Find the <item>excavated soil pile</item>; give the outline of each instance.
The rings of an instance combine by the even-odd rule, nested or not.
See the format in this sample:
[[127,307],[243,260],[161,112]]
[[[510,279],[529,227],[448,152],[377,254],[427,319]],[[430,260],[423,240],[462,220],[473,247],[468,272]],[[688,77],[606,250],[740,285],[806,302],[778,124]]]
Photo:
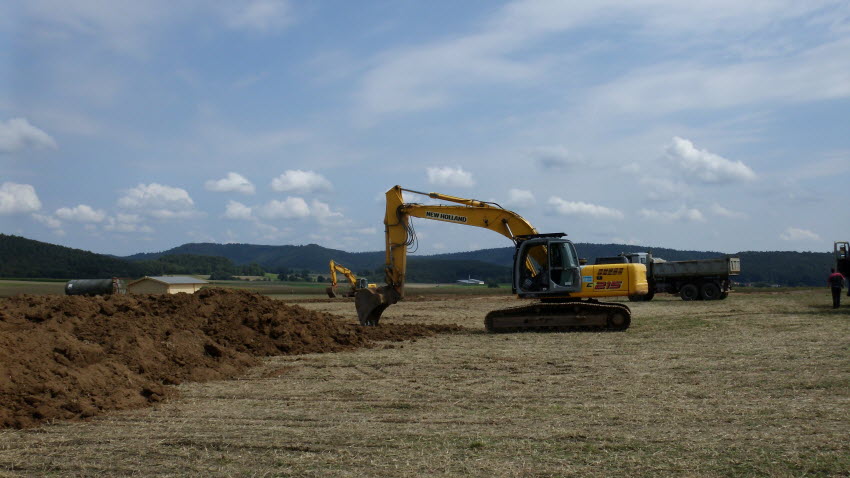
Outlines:
[[262,356],[338,351],[374,345],[375,341],[397,341],[454,331],[458,327],[425,325],[386,325],[368,328],[355,325],[337,316],[312,311],[245,291],[210,289],[193,294],[89,297],[73,296],[18,296],[0,302],[0,427],[30,427],[47,420],[85,418],[110,410],[143,407],[175,394],[172,384],[228,378],[257,363]]

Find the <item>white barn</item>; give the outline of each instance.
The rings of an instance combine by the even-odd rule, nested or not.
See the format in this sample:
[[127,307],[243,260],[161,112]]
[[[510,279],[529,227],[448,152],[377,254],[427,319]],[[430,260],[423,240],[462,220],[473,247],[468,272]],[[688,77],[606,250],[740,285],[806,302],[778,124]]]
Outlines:
[[173,294],[182,292],[192,294],[208,283],[207,281],[187,276],[147,276],[132,282],[127,285],[128,292],[134,294]]

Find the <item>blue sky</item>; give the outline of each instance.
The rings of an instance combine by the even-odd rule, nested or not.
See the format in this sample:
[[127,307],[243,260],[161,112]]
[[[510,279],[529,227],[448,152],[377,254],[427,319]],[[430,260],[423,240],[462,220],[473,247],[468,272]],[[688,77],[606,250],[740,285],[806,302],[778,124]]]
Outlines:
[[[320,245],[354,251],[383,249],[383,192],[394,185],[497,202],[520,213],[542,232],[567,232],[574,241],[737,252],[747,250],[831,250],[833,240],[850,240],[850,6],[844,1],[569,1],[458,2],[249,0],[245,1],[33,1],[0,3],[0,232],[111,254],[164,250],[190,241]],[[511,245],[504,237],[480,230],[418,219],[419,253],[438,253]]]

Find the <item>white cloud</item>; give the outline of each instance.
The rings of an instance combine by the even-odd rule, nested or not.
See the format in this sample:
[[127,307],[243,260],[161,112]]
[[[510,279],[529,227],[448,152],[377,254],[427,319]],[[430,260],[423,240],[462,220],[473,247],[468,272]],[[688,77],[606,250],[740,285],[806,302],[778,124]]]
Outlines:
[[674,211],[661,211],[649,209],[640,209],[639,214],[646,219],[657,222],[666,223],[685,221],[692,222],[704,222],[705,220],[704,216],[698,209],[682,207]]
[[84,204],[71,208],[64,207],[56,210],[55,215],[61,219],[74,222],[91,223],[95,223],[102,222],[106,217],[106,213],[101,210],[95,210],[89,206]]
[[52,216],[35,213],[34,212],[31,216],[33,219],[51,229],[61,229],[62,225],[61,221]]
[[643,190],[646,194],[647,199],[654,201],[666,201],[675,199],[684,198],[691,196],[691,192],[686,184],[680,182],[676,182],[666,178],[648,176],[644,176],[638,180]]
[[567,216],[583,216],[597,218],[624,219],[624,214],[619,210],[579,201],[577,202],[567,201],[559,197],[553,196],[549,198],[548,203],[552,207],[554,212],[560,215]]
[[595,111],[625,112],[638,113],[644,116],[691,110],[714,110],[762,103],[785,104],[850,97],[850,83],[846,74],[850,67],[850,58],[846,53],[850,45],[850,40],[845,38],[792,55],[778,55],[766,60],[706,65],[694,62],[664,63],[639,70],[628,71],[626,75],[597,89],[587,96],[586,107]]
[[151,234],[155,232],[153,228],[147,225],[132,224],[117,222],[112,218],[109,219],[104,227],[105,230],[112,232],[134,233],[136,232],[140,233]]
[[156,183],[146,184],[141,184],[126,191],[125,195],[119,199],[118,204],[121,208],[135,210],[140,214],[160,219],[174,219],[187,218],[195,215],[194,203],[186,190]]
[[[252,220],[257,222],[257,217],[270,220],[281,219],[295,219],[312,217],[321,225],[336,225],[345,222],[343,214],[332,210],[329,204],[314,199],[308,206],[307,201],[300,197],[287,197],[284,201],[272,200],[260,206],[251,207],[235,201],[229,201],[223,217],[234,220]],[[272,226],[268,226],[261,233],[267,237],[277,232],[271,230]]]
[[505,204],[512,207],[530,207],[534,205],[536,201],[532,192],[527,190],[517,189],[512,188],[508,192],[508,199]]
[[67,42],[74,38],[80,38],[91,44],[95,44],[109,50],[136,55],[144,55],[149,42],[157,28],[163,24],[177,12],[183,13],[182,2],[170,2],[166,0],[150,0],[141,2],[133,0],[112,0],[108,2],[93,0],[84,0],[69,2],[61,0],[29,0],[21,10],[35,25],[46,25],[49,35],[36,29],[39,34],[56,42]]
[[344,216],[339,212],[331,210],[329,205],[323,202],[314,199],[311,204],[311,213],[317,220],[321,224],[325,224],[325,225],[338,223],[342,221]]
[[[803,24],[809,15],[825,7],[814,1],[811,5],[788,1],[762,2],[677,2],[650,0],[625,2],[617,1],[573,2],[558,0],[518,0],[507,3],[476,24],[481,26],[475,31],[424,44],[382,52],[374,60],[375,66],[365,74],[355,97],[359,103],[357,110],[371,120],[378,115],[426,110],[447,106],[473,88],[500,84],[521,87],[546,78],[546,74],[576,53],[552,52],[542,47],[536,55],[530,47],[540,45],[547,36],[581,28],[612,29],[627,35],[653,36],[666,43],[678,40],[686,44],[717,35],[741,35],[794,17]],[[749,87],[775,90],[771,97],[783,98],[782,92],[803,92],[807,84],[798,77],[830,87],[826,91],[846,90],[850,87],[841,72],[847,72],[847,59],[839,59],[845,49],[832,52],[832,62],[823,62],[825,78],[819,79],[804,68],[773,69],[755,77],[732,71],[717,80],[700,78],[702,71],[681,79],[672,73],[676,98],[690,94],[689,102],[710,105],[717,95],[705,96],[716,89],[741,97],[754,93]],[[619,100],[636,102],[650,111],[656,100],[663,104],[667,77],[657,73],[646,92],[651,99],[647,100],[632,93],[642,93],[642,84],[630,85],[628,78],[605,88],[605,93],[613,93]],[[770,73],[778,73],[797,87],[779,88],[771,84]],[[630,86],[626,93],[618,92],[615,86],[620,82]],[[589,104],[607,104],[604,93]],[[675,68],[686,73],[697,69],[692,65]],[[747,86],[745,93],[734,93],[740,82]]]
[[252,183],[240,174],[233,172],[228,172],[225,178],[217,180],[208,180],[205,184],[205,189],[216,192],[238,192],[244,194],[255,194],[255,188]]
[[4,122],[0,121],[0,153],[13,153],[21,151],[26,148],[43,149],[57,149],[56,141],[42,130],[30,124],[28,120],[24,118],[13,118]]
[[233,29],[252,30],[266,32],[283,29],[291,24],[293,20],[290,3],[285,0],[255,0],[250,2],[225,2],[226,7],[222,12],[227,26]]
[[287,197],[284,201],[272,200],[259,208],[259,213],[263,218],[270,219],[287,219],[308,217],[310,214],[310,209],[307,203],[303,198],[297,197]]
[[666,148],[666,159],[687,177],[705,183],[725,183],[755,180],[756,176],[752,169],[740,161],[732,161],[707,151],[696,149],[691,141],[678,137],[674,137],[671,144]]
[[374,227],[366,227],[354,230],[355,233],[363,235],[374,235],[378,233],[378,229]]
[[128,214],[118,213],[116,216],[116,220],[119,222],[134,224],[142,222],[142,218],[138,215],[134,214]]
[[375,67],[366,73],[356,94],[358,103],[357,111],[370,120],[379,115],[391,113],[423,111],[440,107],[449,103],[457,89],[481,83],[497,83],[520,82],[536,77],[541,71],[540,66],[532,62],[524,63],[502,55],[502,49],[512,49],[506,36],[482,34],[384,53],[379,58]]
[[252,208],[236,201],[231,200],[227,203],[224,215],[225,218],[235,220],[252,220]]
[[431,167],[427,169],[428,182],[434,185],[456,187],[472,187],[475,183],[472,177],[472,174],[464,170],[460,167]]
[[716,203],[711,206],[710,210],[711,214],[717,216],[730,218],[735,219],[745,219],[749,216],[745,213],[728,209]]
[[129,214],[119,213],[114,217],[111,216],[106,218],[106,223],[103,227],[104,230],[112,232],[132,233],[137,232],[149,234],[153,233],[154,229],[145,224],[142,224],[143,218],[136,214]]
[[792,227],[788,227],[784,232],[779,235],[780,239],[787,241],[820,241],[821,239],[819,235],[811,231],[810,230]]
[[5,215],[31,213],[41,209],[41,203],[37,195],[33,186],[26,184],[20,184],[9,182],[4,182],[0,187],[0,215]]
[[583,159],[572,153],[562,146],[552,146],[550,147],[539,147],[532,150],[530,154],[539,167],[545,170],[563,170],[567,169],[571,166],[583,163]]
[[195,132],[197,139],[192,140],[196,144],[189,150],[194,154],[208,154],[224,158],[232,163],[232,157],[244,158],[261,156],[280,157],[290,145],[303,142],[310,137],[310,131],[298,129],[284,129],[272,128],[264,130],[246,130],[242,124],[234,122],[232,118],[223,115],[212,106],[205,104],[199,108],[199,115]]
[[290,192],[304,194],[316,191],[327,191],[332,189],[332,184],[323,176],[313,171],[293,170],[286,170],[283,174],[272,180],[271,186],[274,191],[281,192]]
[[274,227],[274,226],[259,222],[255,223],[255,229],[262,237],[267,238],[277,238],[279,232],[278,228]]

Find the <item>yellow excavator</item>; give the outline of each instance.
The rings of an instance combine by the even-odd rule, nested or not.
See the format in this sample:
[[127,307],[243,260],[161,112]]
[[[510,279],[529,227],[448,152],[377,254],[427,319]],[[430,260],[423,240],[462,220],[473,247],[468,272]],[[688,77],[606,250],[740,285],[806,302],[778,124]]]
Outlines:
[[[520,298],[538,299],[534,304],[491,311],[485,318],[485,328],[490,332],[501,332],[590,329],[625,330],[631,323],[631,311],[625,304],[599,302],[599,298],[645,295],[649,291],[644,264],[581,265],[573,243],[565,238],[565,233],[541,234],[521,216],[492,202],[461,198],[437,193],[425,193],[396,186],[386,192],[385,233],[386,246],[385,267],[386,285],[376,289],[360,289],[355,294],[355,305],[361,325],[373,326],[378,324],[385,309],[404,297],[407,249],[416,242],[415,232],[410,223],[410,218],[415,217],[489,229],[510,238],[515,246],[512,280],[512,291]],[[404,202],[403,192],[421,195],[458,205],[428,205]]]
[[368,289],[366,288],[376,289],[377,285],[373,283],[368,283],[367,279],[363,278],[358,279],[354,273],[349,269],[337,263],[333,260],[330,260],[329,263],[331,286],[326,288],[326,292],[330,298],[340,297],[335,288],[338,286],[337,273],[344,275],[350,284],[350,290],[342,294],[346,297],[353,297],[359,289]]

